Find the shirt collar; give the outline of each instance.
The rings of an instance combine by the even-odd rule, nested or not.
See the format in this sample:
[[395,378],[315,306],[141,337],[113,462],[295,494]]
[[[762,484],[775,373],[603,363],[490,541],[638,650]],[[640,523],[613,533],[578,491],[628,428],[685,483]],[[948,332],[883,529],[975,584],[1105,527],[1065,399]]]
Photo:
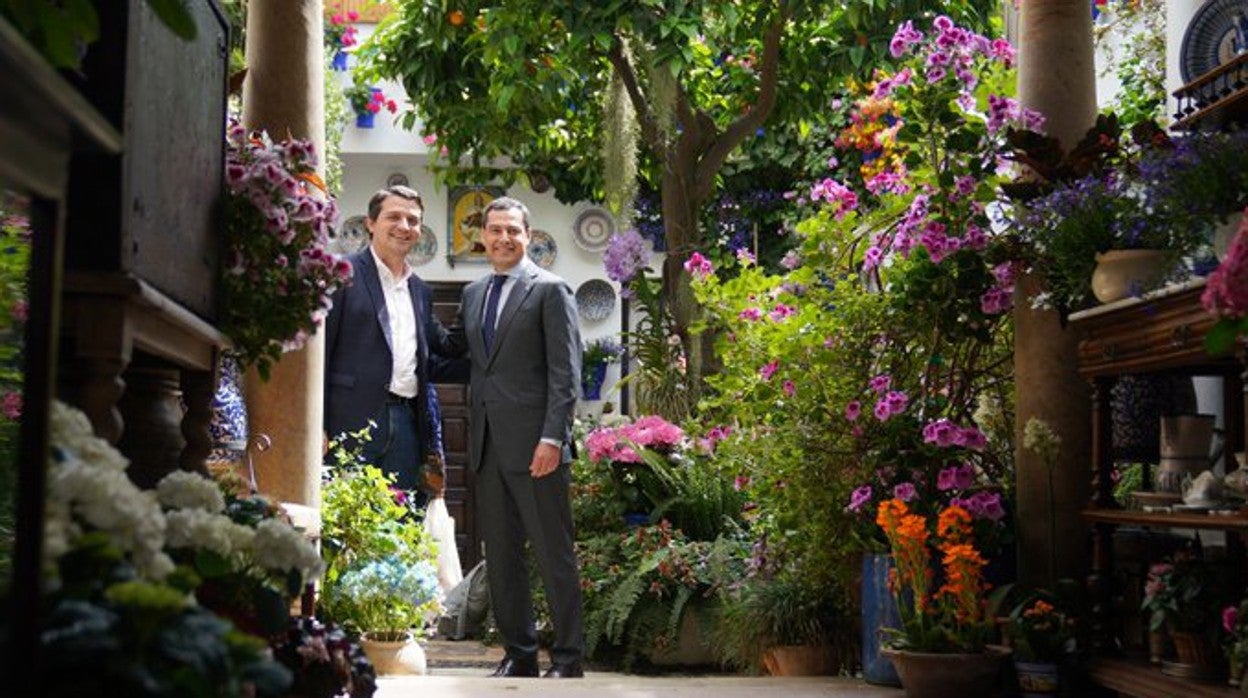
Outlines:
[[396,278],[385,263],[377,254],[370,243],[368,248],[378,269],[379,277],[382,282],[391,286],[406,282],[413,273],[412,269],[404,259],[403,270],[400,276]]

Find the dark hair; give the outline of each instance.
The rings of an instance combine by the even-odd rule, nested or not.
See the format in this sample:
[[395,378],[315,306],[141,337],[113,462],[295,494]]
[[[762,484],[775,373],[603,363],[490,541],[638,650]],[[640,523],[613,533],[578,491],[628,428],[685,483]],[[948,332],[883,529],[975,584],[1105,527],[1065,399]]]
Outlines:
[[373,194],[368,203],[368,218],[375,221],[380,213],[383,201],[390,196],[395,196],[407,200],[415,202],[423,213],[424,209],[423,202],[420,195],[416,190],[404,185],[393,185],[379,190]]
[[521,214],[524,227],[527,231],[530,226],[529,218],[530,214],[527,206],[518,200],[513,198],[504,196],[493,200],[482,210],[482,226],[487,221],[488,215],[491,211],[497,211],[518,210]]

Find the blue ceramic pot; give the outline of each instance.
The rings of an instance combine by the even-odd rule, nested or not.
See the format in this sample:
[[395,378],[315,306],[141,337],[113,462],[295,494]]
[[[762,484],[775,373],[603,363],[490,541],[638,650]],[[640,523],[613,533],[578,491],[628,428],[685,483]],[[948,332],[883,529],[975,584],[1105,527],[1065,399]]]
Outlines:
[[901,623],[895,601],[888,587],[888,577],[892,562],[892,556],[888,554],[864,554],[862,567],[861,610],[861,636],[863,677],[868,683],[892,686],[901,686],[900,679],[892,661],[880,654],[882,628],[899,628]]

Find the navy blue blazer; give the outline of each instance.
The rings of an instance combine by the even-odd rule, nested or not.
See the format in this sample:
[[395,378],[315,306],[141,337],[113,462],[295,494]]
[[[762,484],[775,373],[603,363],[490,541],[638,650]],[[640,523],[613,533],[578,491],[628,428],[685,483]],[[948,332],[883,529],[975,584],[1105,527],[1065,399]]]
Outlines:
[[[347,257],[354,270],[352,282],[332,295],[333,305],[325,321],[326,347],[324,394],[324,427],[330,439],[342,433],[359,430],[381,413],[391,381],[392,357],[389,318],[376,264],[370,247]],[[452,358],[464,354],[461,336],[446,329],[433,313],[431,288],[414,274],[407,280],[417,322],[417,380],[419,392],[415,401],[421,427],[422,450],[432,443],[432,430],[426,398],[433,356]]]

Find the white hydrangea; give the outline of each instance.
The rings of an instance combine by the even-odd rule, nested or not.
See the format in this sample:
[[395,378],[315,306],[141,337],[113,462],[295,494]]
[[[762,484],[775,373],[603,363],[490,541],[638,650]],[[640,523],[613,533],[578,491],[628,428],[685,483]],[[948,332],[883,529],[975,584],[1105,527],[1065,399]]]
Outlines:
[[286,522],[279,519],[265,519],[258,524],[252,546],[252,554],[255,561],[265,569],[283,573],[292,570],[299,570],[306,582],[319,577],[323,569],[323,563],[316,548],[298,531]]
[[224,495],[215,481],[198,473],[178,470],[168,474],[157,483],[156,490],[158,502],[166,509],[197,509],[216,514],[224,511],[225,507]]
[[252,528],[234,522],[226,516],[212,513],[199,509],[183,509],[165,512],[167,521],[166,544],[170,549],[193,548],[209,550],[227,558],[249,554],[255,533]]
[[57,448],[49,459],[47,479],[48,499],[48,518],[44,524],[58,539],[54,545],[63,553],[82,532],[73,525],[75,519],[107,534],[117,547],[130,554],[140,574],[149,579],[160,580],[174,568],[172,562],[164,552],[165,518],[153,493],[140,490],[125,474],[127,460],[111,446],[94,435],[89,422],[81,412],[54,401],[50,411],[51,443]]

